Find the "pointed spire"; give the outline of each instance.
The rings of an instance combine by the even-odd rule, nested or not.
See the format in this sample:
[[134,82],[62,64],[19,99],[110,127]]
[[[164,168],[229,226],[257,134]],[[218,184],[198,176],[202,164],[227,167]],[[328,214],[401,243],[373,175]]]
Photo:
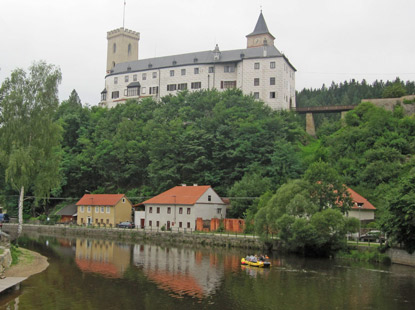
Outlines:
[[256,35],[261,34],[268,34],[272,36],[275,39],[269,31],[263,15],[261,10],[257,23],[253,32],[247,35],[247,37]]

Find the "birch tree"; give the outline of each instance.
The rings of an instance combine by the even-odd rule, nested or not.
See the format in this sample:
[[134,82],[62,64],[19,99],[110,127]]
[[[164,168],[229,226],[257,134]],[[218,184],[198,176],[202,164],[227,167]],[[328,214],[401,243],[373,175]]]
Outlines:
[[18,212],[18,236],[21,232],[23,220],[23,205],[25,192],[30,190],[34,195],[37,203],[40,199],[49,198],[50,191],[59,185],[60,176],[59,172],[61,129],[58,123],[52,120],[59,104],[58,97],[58,86],[61,80],[61,73],[59,68],[42,62],[37,62],[30,67],[28,73],[21,69],[17,69],[11,73],[11,76],[4,81],[0,89],[0,163],[5,172],[5,180],[19,193]]

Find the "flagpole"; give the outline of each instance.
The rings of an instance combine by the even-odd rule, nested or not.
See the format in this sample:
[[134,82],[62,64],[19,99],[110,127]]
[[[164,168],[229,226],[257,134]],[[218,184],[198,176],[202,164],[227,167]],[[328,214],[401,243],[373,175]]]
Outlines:
[[123,17],[123,28],[125,28],[125,11],[126,1],[124,1]]

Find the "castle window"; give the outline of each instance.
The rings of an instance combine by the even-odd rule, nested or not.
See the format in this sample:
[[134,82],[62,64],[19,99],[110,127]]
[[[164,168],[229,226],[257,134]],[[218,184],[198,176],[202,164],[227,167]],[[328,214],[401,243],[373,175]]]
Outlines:
[[113,91],[112,94],[112,99],[116,99],[119,98],[119,91]]
[[194,68],[194,74],[199,74],[199,68]]
[[259,92],[254,92],[253,97],[254,95],[254,99],[259,99]]
[[137,86],[135,87],[127,87],[127,96],[130,97],[139,96],[139,89],[141,89]]
[[181,69],[181,74],[182,76],[186,75],[186,69]]
[[154,79],[157,78],[157,72],[153,72],[152,75],[153,80]]
[[254,78],[254,86],[259,86],[260,84],[260,79],[258,78]]
[[137,74],[133,75],[133,81],[136,82],[137,80]]
[[226,73],[230,73],[235,72],[235,67],[232,65],[228,65],[230,66],[224,66],[224,72]]
[[118,77],[114,77],[114,84],[118,84]]
[[116,53],[116,43],[114,43],[113,46],[113,53]]
[[192,82],[191,85],[191,89],[200,89],[201,87],[201,82]]
[[167,85],[167,91],[175,91],[176,89],[176,84],[171,84]]
[[270,62],[270,67],[271,69],[275,69],[276,68],[276,64],[273,60],[273,62]]
[[146,87],[142,87],[141,89],[141,93],[144,94],[146,94]]
[[128,54],[130,57],[131,53],[131,48],[132,50],[131,44],[128,44]]
[[258,62],[256,63],[254,63],[254,69],[256,70],[260,69],[260,63]]
[[221,89],[223,89],[236,88],[236,81],[221,81]]
[[170,75],[172,78],[175,74],[174,70],[170,70]]
[[276,97],[276,92],[270,92],[270,97],[271,99],[275,99]]
[[145,74],[144,72],[142,75],[142,80],[146,80],[147,76],[146,72]]
[[275,85],[275,77],[271,77],[270,80],[270,85]]
[[149,94],[158,94],[158,86],[154,87],[150,87],[149,90]]
[[129,80],[129,76],[127,74],[125,77],[125,82],[128,82]]
[[187,88],[187,83],[180,83],[182,84],[178,84],[177,87],[178,90],[186,90]]
[[214,67],[212,66],[213,67],[209,67],[209,73],[214,73]]

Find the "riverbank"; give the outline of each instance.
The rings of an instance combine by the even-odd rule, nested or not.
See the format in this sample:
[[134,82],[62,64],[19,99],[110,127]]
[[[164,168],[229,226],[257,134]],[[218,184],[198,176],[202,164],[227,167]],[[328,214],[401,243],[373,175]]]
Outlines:
[[43,256],[36,252],[31,251],[23,248],[19,248],[20,253],[18,262],[5,270],[4,275],[6,277],[28,277],[46,270],[49,265],[47,258]]

